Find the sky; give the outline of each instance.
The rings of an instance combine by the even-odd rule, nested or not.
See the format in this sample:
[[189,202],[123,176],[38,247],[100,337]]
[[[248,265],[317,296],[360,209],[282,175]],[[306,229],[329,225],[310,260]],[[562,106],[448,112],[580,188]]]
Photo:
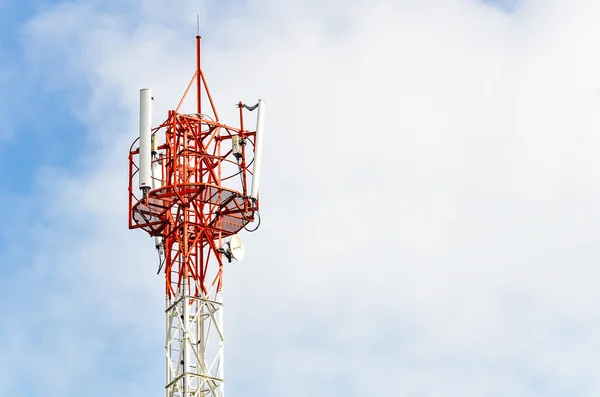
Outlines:
[[128,0],[0,1],[0,91],[0,148],[2,223],[0,227],[0,299],[5,302],[0,322],[0,396],[143,396],[164,394],[164,291],[151,238],[127,228],[127,152],[136,135],[139,88],[153,87],[157,123],[176,105],[194,71],[194,39],[198,13],[203,41],[203,68],[223,121],[235,119],[235,103],[263,98],[270,108],[261,187],[261,227],[255,234],[242,233],[247,253],[244,262],[228,264],[225,273],[226,393],[233,396],[392,395],[405,397],[596,396],[600,394],[598,287],[600,203],[600,61],[599,4],[591,0],[538,0],[506,1],[450,0],[257,1],[247,2]]

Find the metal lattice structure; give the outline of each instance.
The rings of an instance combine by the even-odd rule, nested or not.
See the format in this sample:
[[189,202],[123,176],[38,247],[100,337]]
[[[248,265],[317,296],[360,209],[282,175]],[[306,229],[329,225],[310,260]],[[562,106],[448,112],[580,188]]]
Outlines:
[[[165,278],[166,310],[166,396],[171,397],[224,397],[223,282],[223,266],[232,255],[227,250],[227,238],[236,234],[254,220],[258,210],[258,198],[249,193],[249,182],[257,179],[249,167],[261,158],[254,153],[257,146],[257,131],[247,131],[244,126],[244,110],[254,110],[257,106],[249,107],[239,102],[239,127],[228,126],[220,121],[200,63],[200,37],[196,36],[196,71],[176,109],[169,111],[167,119],[157,127],[148,129],[151,140],[150,166],[152,171],[152,186],[143,183],[145,146],[142,133],[145,116],[141,113],[140,136],[131,147],[129,155],[129,227],[133,229],[140,228],[154,236]],[[191,114],[180,113],[181,106],[196,86],[196,112]],[[208,99],[208,111],[203,114],[202,99]]]

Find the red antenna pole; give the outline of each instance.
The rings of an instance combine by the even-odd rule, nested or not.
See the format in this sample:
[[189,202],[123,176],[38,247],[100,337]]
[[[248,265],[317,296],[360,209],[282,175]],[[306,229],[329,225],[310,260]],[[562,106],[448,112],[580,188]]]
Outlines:
[[197,34],[196,39],[196,70],[197,92],[197,113],[201,115],[201,94],[202,78],[200,58],[200,42],[201,36]]

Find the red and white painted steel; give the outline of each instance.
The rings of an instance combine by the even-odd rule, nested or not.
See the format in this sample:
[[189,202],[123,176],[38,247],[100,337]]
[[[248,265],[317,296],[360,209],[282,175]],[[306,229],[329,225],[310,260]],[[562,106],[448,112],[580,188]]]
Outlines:
[[[142,229],[154,237],[165,279],[166,311],[165,331],[166,371],[166,396],[171,397],[224,397],[223,268],[233,258],[242,258],[230,249],[234,242],[239,245],[236,235],[257,217],[259,208],[258,196],[261,150],[264,125],[265,104],[261,99],[256,106],[248,106],[239,101],[239,127],[234,127],[221,122],[200,64],[200,37],[196,36],[196,71],[178,106],[168,112],[166,120],[156,127],[151,128],[151,112],[152,94],[148,88],[140,91],[140,136],[132,145],[129,155],[129,228]],[[182,114],[179,109],[195,86],[196,113]],[[255,109],[257,114],[256,131],[246,130],[244,114]],[[209,99],[205,110],[202,106],[202,98]]]

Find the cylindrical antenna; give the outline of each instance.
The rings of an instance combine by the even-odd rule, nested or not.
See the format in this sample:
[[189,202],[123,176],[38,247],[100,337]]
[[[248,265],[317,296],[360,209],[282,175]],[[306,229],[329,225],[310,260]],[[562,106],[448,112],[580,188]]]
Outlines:
[[256,200],[258,197],[260,178],[261,165],[262,143],[264,136],[265,121],[264,120],[266,113],[266,107],[265,103],[262,99],[258,99],[258,109],[255,142],[253,169],[253,174],[251,192],[250,196]]
[[139,136],[140,140],[139,151],[139,187],[145,197],[148,191],[152,186],[151,167],[151,104],[152,98],[150,89],[146,88],[140,90],[140,126]]

